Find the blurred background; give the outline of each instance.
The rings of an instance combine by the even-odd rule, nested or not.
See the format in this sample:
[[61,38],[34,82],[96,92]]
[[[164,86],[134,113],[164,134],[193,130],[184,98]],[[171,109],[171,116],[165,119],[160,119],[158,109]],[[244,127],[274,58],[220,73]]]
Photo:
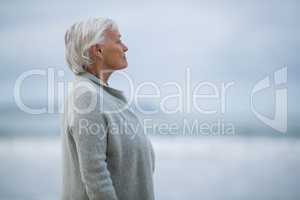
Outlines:
[[[0,62],[2,70],[0,82],[1,95],[0,102],[0,200],[21,199],[59,199],[61,183],[61,158],[59,121],[61,100],[59,96],[60,88],[64,88],[63,93],[67,93],[67,83],[75,77],[68,68],[64,59],[64,35],[67,28],[77,21],[91,17],[105,16],[117,21],[124,42],[129,48],[127,55],[129,66],[124,71],[132,81],[132,85],[120,74],[113,74],[109,82],[110,86],[124,91],[128,97],[134,97],[139,86],[146,82],[153,82],[160,91],[160,98],[142,98],[137,101],[130,101],[130,107],[136,111],[142,119],[151,119],[153,124],[177,124],[179,129],[161,131],[153,127],[148,132],[156,153],[155,190],[156,199],[168,200],[187,199],[263,199],[300,199],[300,154],[299,125],[300,111],[298,107],[299,93],[299,73],[300,29],[299,14],[300,2],[295,0],[278,1],[274,0],[230,1],[205,0],[197,1],[188,0],[162,1],[90,1],[86,2],[62,1],[11,1],[3,0],[0,7],[1,34],[0,43]],[[216,111],[209,114],[200,112],[193,105],[188,112],[186,106],[193,103],[193,90],[200,83],[206,81],[216,86],[218,92],[222,93],[222,84],[233,83],[225,92],[225,101],[214,98],[198,98],[197,105],[205,110]],[[169,114],[165,110],[176,110],[181,101],[177,98],[163,99],[169,95],[178,94],[178,88],[166,85],[169,82],[176,82],[184,92],[179,96],[185,109]],[[273,119],[277,112],[285,130],[281,130],[271,127],[257,116]],[[41,114],[31,114],[22,110],[17,101],[17,93],[27,107],[38,109],[45,108],[45,112]],[[196,129],[184,130],[184,122],[192,123],[196,121],[214,128],[203,131]],[[251,95],[255,86],[269,76],[269,87],[255,93],[251,108]],[[287,92],[287,96],[282,96],[282,113],[276,110],[276,94],[281,89]],[[45,74],[31,76],[22,82],[21,87],[16,86],[24,74],[32,70],[39,70]],[[212,95],[217,91],[209,87],[202,87],[198,92],[203,95]],[[139,89],[141,94],[156,94],[155,87],[144,87]],[[284,72],[278,76],[284,80],[286,71],[287,79],[278,88],[276,84],[276,72]],[[53,98],[49,96],[49,87],[54,94]],[[150,112],[146,113],[139,112],[140,108]],[[53,81],[49,81],[49,74],[53,77]],[[286,120],[283,113],[288,113]]]

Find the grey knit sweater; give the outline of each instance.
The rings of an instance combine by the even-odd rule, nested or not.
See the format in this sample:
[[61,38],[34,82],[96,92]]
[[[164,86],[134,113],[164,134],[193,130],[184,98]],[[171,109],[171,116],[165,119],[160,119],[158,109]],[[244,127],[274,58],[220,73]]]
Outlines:
[[112,88],[105,85],[95,76],[87,72],[76,76],[73,82],[73,88],[65,102],[64,107],[64,112],[61,117],[62,144],[63,160],[63,175],[62,200],[154,200],[153,182],[154,162],[155,160],[152,146],[138,118],[130,109],[126,107],[127,103],[126,99],[121,91]]

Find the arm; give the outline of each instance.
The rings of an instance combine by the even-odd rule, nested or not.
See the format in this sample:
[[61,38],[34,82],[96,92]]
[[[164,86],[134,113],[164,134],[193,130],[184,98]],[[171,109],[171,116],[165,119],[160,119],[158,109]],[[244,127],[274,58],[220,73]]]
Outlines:
[[110,173],[107,168],[106,158],[107,140],[107,127],[105,118],[103,114],[94,110],[90,112],[85,114],[79,114],[74,111],[73,116],[73,124],[71,127],[72,134],[76,145],[78,157],[81,176],[82,181],[85,186],[87,194],[90,200],[118,200],[110,175]]

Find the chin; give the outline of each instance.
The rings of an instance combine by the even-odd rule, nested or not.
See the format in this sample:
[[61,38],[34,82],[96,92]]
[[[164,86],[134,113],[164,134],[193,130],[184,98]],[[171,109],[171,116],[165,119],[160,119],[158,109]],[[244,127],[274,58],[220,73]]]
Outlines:
[[122,69],[127,68],[128,64],[126,63],[128,62],[124,63],[122,65],[121,64],[119,69]]
[[127,68],[128,64],[127,61],[122,61],[124,60],[117,62],[112,65],[111,66],[112,69],[115,70],[120,70],[126,68]]
[[127,68],[128,66],[127,62],[126,65],[125,63],[123,68]]

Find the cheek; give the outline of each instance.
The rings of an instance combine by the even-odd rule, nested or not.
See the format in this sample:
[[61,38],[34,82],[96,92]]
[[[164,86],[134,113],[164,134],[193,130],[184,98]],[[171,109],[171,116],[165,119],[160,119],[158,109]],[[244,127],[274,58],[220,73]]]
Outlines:
[[117,65],[119,65],[123,62],[124,58],[123,59],[123,54],[122,50],[121,50],[118,48],[110,48],[109,50],[108,48],[104,57],[104,62],[108,65],[114,67],[120,67]]
[[115,58],[119,57],[122,52],[120,51],[118,47],[114,46],[110,47],[110,48],[106,50],[106,57],[111,58]]

